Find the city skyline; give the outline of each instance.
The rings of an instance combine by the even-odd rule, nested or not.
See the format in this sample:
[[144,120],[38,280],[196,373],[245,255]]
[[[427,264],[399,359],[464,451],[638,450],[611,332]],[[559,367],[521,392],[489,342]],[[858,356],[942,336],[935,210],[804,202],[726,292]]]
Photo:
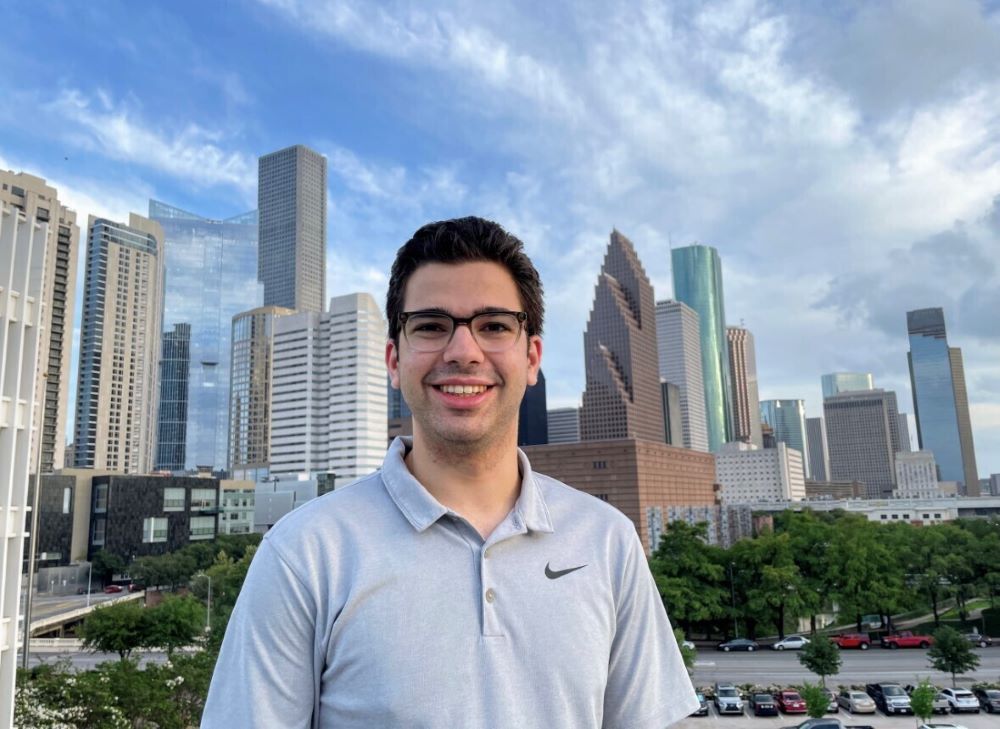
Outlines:
[[[392,253],[423,222],[472,212],[495,218],[524,240],[548,290],[545,362],[550,407],[578,404],[584,383],[582,341],[591,288],[609,230],[616,226],[633,240],[659,299],[673,297],[668,248],[699,241],[719,249],[726,284],[727,326],[743,324],[755,334],[761,399],[802,398],[811,417],[822,412],[818,375],[839,370],[870,372],[910,410],[905,311],[944,307],[952,343],[963,350],[979,473],[1000,472],[1000,335],[991,319],[1000,287],[990,253],[1000,240],[1000,161],[996,154],[995,73],[1000,47],[996,7],[965,2],[804,10],[763,2],[652,10],[648,19],[627,8],[556,6],[544,19],[522,4],[504,24],[477,7],[379,10],[360,2],[339,19],[320,6],[247,2],[230,9],[158,5],[134,15],[113,4],[73,11],[61,6],[18,6],[10,12],[10,43],[0,53],[10,70],[0,84],[11,105],[1,121],[0,167],[44,177],[83,221],[90,214],[122,221],[153,197],[217,218],[256,206],[256,156],[299,142],[329,159],[327,293],[367,290],[381,303]],[[323,79],[268,69],[265,57],[280,57],[290,70],[320,63]],[[564,34],[558,44],[539,43],[540,25],[558,21]],[[946,26],[955,33],[928,43],[921,29]],[[128,39],[164,36],[173,40],[138,49]],[[44,33],[56,50],[43,56],[31,40]],[[309,101],[312,113],[294,119],[287,110]],[[223,28],[242,42],[208,42]],[[886,70],[877,80],[860,71],[874,64]],[[882,64],[882,58],[916,58],[913,64]],[[117,28],[115,43],[100,42],[107,27]],[[43,90],[28,79],[58,79]]]

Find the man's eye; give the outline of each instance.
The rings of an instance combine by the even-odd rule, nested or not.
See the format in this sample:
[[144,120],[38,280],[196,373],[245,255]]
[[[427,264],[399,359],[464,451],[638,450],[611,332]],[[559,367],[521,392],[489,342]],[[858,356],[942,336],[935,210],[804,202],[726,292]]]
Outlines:
[[417,323],[413,325],[412,330],[416,332],[434,333],[447,331],[441,323]]

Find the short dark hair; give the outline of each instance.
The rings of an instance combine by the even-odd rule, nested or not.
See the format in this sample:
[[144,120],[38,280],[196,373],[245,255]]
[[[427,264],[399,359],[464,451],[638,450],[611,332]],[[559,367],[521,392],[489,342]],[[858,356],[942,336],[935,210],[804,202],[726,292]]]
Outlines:
[[406,283],[413,272],[426,263],[458,263],[480,261],[495,262],[506,268],[516,284],[523,308],[527,315],[525,326],[528,336],[541,334],[544,310],[542,284],[537,271],[524,250],[523,243],[495,222],[472,216],[430,223],[423,226],[399,249],[392,267],[386,301],[389,338],[398,344],[400,324],[399,317],[403,310]]

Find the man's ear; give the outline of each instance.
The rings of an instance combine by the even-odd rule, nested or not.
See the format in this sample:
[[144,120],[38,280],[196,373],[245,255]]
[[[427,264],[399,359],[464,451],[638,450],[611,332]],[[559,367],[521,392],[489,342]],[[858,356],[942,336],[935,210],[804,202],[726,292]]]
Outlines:
[[528,349],[528,360],[529,366],[527,380],[527,384],[530,386],[536,385],[538,378],[538,373],[541,367],[542,351],[542,341],[539,336],[535,335],[529,338]]
[[385,359],[387,368],[390,378],[391,387],[398,390],[400,388],[398,368],[398,357],[399,353],[395,342],[390,338],[386,344]]

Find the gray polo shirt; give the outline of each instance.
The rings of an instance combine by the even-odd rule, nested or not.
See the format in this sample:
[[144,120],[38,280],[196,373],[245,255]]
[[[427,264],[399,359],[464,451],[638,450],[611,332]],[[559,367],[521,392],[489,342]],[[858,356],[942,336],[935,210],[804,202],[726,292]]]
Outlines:
[[433,728],[509,729],[663,728],[699,707],[634,527],[623,514],[602,501],[531,470],[526,456],[519,452],[522,482],[516,506],[485,542],[468,522],[439,503],[409,472],[403,459],[408,442],[395,440],[379,472],[307,504],[286,516],[266,535],[254,559],[230,621],[210,689],[201,727]]

